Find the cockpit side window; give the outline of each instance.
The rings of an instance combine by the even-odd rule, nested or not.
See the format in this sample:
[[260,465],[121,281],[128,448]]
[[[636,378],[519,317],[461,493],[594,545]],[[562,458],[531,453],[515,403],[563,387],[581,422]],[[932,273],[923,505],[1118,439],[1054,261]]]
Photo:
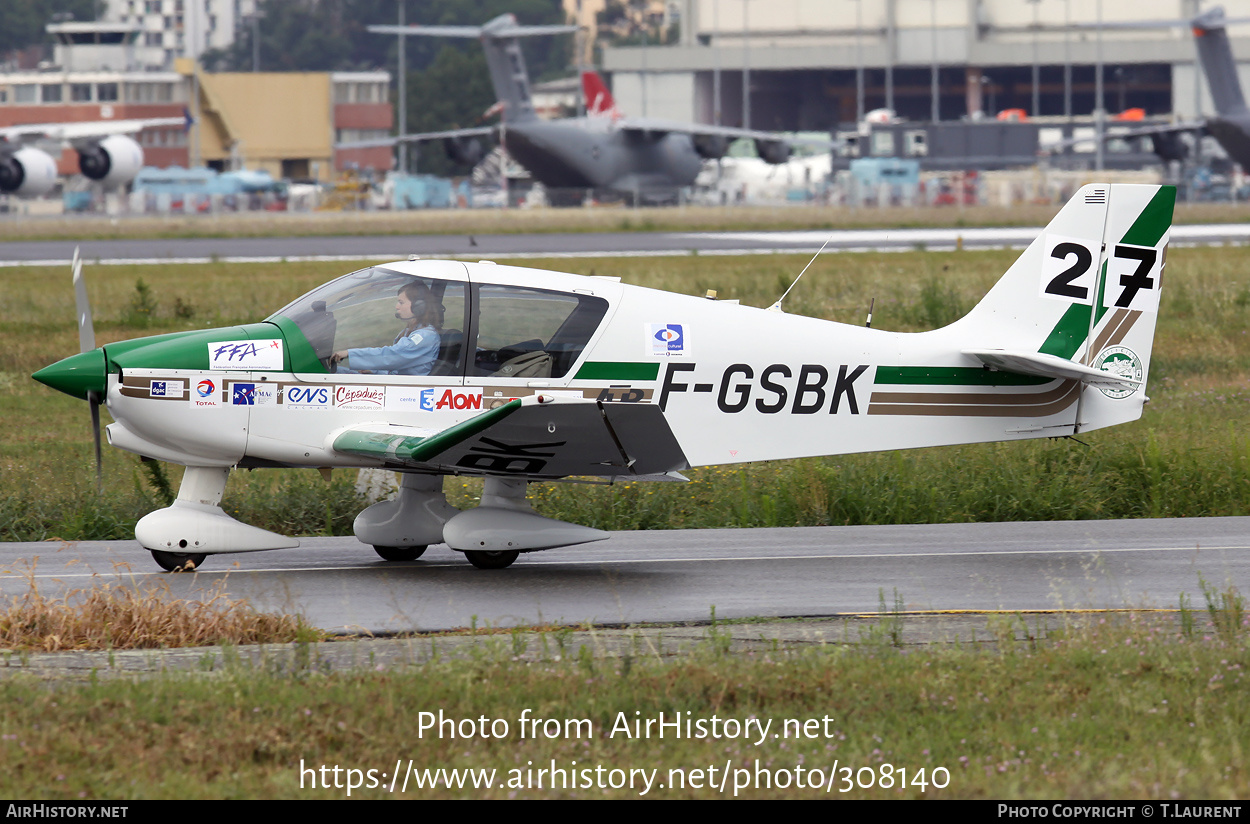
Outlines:
[[555,292],[512,286],[484,284],[476,286],[476,350],[468,375],[498,377],[564,377],[579,357],[606,314],[608,303],[602,298],[580,294]]
[[465,284],[402,274],[376,266],[339,278],[308,294],[276,313],[296,323],[328,371],[413,376],[463,374],[466,299]]

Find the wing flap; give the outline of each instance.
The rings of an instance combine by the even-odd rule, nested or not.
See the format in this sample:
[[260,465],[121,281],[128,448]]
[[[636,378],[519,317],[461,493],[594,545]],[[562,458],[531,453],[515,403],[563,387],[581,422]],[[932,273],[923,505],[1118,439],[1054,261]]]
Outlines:
[[330,447],[336,453],[378,460],[391,465],[473,474],[548,477],[583,475],[607,477],[657,475],[689,468],[688,463],[659,408],[649,404],[604,404],[588,399],[572,399],[538,395],[514,400],[441,431],[394,424],[363,424],[336,431],[330,435]]

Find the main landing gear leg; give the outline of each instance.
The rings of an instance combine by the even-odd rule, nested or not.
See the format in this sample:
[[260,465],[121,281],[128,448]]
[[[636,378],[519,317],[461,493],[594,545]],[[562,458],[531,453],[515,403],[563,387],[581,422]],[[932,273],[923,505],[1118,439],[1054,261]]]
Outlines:
[[443,476],[411,473],[403,473],[399,491],[395,498],[377,503],[362,511],[354,521],[354,533],[360,541],[372,545],[379,556],[388,561],[414,560],[422,555],[428,545],[443,542],[443,525],[460,511],[448,503],[442,490]]
[[177,498],[171,506],[148,514],[137,523],[135,533],[140,544],[151,551],[158,564],[170,571],[186,571],[200,567],[208,554],[298,547],[297,540],[242,523],[228,515],[219,507],[230,467],[207,467],[188,466],[185,470]]

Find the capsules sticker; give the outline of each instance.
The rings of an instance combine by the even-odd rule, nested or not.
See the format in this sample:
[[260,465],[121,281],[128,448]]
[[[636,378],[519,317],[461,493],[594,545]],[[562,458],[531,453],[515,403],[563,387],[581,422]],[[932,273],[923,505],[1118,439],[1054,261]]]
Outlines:
[[343,409],[355,409],[378,410],[385,408],[386,394],[385,387],[377,386],[337,386],[334,390],[334,406]]

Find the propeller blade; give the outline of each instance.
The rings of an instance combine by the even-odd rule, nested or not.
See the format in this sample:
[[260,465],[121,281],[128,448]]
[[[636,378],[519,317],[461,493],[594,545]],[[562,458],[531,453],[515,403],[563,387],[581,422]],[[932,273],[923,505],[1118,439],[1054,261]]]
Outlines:
[[82,264],[79,253],[79,248],[75,247],[72,267],[80,346],[80,353],[96,349],[91,310],[86,289],[85,281],[82,276]]
[[100,394],[94,390],[89,390],[87,394],[92,422],[96,474],[97,480],[97,492],[102,491],[102,461],[99,406],[101,402]]

